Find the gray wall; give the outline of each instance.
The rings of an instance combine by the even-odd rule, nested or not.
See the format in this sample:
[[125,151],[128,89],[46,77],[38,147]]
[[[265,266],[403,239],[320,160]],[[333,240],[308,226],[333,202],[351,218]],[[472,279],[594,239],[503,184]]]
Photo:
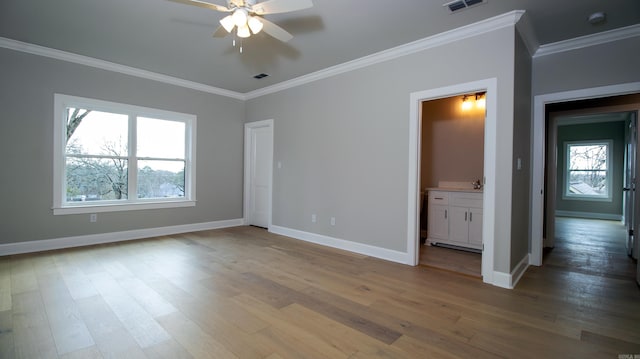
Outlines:
[[[482,79],[498,78],[497,101],[498,105],[497,164],[499,178],[487,180],[497,182],[496,205],[495,270],[509,273],[511,238],[511,197],[513,136],[514,28],[510,27],[328,78],[250,100],[247,104],[247,121],[274,119],[275,144],[274,162],[281,162],[282,168],[274,168],[273,209],[273,224],[290,228],[404,252],[406,248],[407,225],[409,97],[411,93]],[[311,223],[311,213],[318,214],[318,223]],[[328,218],[336,216],[336,225],[331,227]]]
[[422,105],[421,188],[438,187],[439,181],[470,182],[483,177],[484,169],[484,145],[485,109],[479,109],[475,107],[465,110],[461,109],[463,96],[456,96],[436,100],[424,101]]
[[640,37],[635,37],[605,44],[533,58],[533,94],[537,95],[617,84],[640,81]]
[[[511,253],[510,268],[512,269],[529,253],[530,213],[530,197],[531,175],[530,165],[531,127],[531,74],[532,64],[531,57],[520,35],[516,32],[515,43],[515,67],[514,100],[513,158],[512,219],[511,244]],[[516,168],[518,157],[521,162],[521,169]]]
[[[565,211],[622,215],[622,193],[624,169],[625,131],[625,121],[617,121],[615,122],[608,122],[585,124],[564,125],[558,126],[557,135],[557,162],[558,173],[557,177],[556,206],[557,210]],[[570,141],[581,141],[583,140],[613,140],[612,157],[612,192],[613,200],[610,202],[606,201],[568,200],[563,199],[564,187],[564,171],[566,159],[565,142]]]
[[[0,106],[2,110],[0,120],[0,148],[4,156],[0,179],[0,244],[101,233],[242,218],[243,141],[244,103],[241,101],[70,63],[0,48]],[[52,215],[53,105],[54,92],[193,114],[197,115],[197,206],[188,208],[99,213],[97,223],[89,223],[89,215]]]

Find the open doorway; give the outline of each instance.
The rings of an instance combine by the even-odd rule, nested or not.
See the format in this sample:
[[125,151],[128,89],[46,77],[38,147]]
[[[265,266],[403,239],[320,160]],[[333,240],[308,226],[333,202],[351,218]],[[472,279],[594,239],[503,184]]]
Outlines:
[[634,254],[637,259],[637,246],[632,235],[636,232],[638,202],[635,198],[636,167],[637,118],[640,107],[640,94],[633,94],[546,104],[546,144],[544,194],[544,263],[560,267],[566,270],[599,275],[633,276],[634,262],[625,254]]
[[420,245],[420,227],[421,190],[420,181],[421,119],[422,103],[426,101],[473,93],[482,92],[486,93],[486,113],[484,133],[485,146],[484,151],[484,163],[482,205],[482,249],[481,270],[483,282],[494,284],[500,279],[494,276],[495,206],[496,181],[497,135],[497,79],[492,78],[439,88],[411,93],[410,100],[409,145],[409,161],[408,176],[409,180],[408,193],[408,217],[407,246],[408,264],[419,265]]
[[[640,82],[635,82],[608,86],[589,88],[534,96],[534,109],[532,147],[532,173],[531,196],[531,234],[530,263],[534,265],[542,265],[543,243],[546,237],[554,238],[543,231],[546,214],[545,187],[548,168],[545,162],[547,151],[545,144],[547,139],[547,106],[561,102],[569,103],[586,99],[599,99],[640,93]],[[636,207],[635,218],[640,213]],[[636,220],[635,225],[637,231],[638,222]]]
[[482,180],[484,172],[484,147],[485,111],[486,103],[485,92],[474,92],[443,98],[423,101],[421,115],[421,153],[420,176],[421,199],[420,234],[421,239],[420,252],[420,265],[451,271],[475,277],[481,278],[482,242]]

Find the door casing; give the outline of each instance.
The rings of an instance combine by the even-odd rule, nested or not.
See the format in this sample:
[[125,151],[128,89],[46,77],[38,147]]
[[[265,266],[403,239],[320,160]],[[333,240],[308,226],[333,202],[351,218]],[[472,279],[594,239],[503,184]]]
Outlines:
[[559,92],[534,96],[532,139],[532,172],[530,235],[531,241],[530,252],[530,264],[538,266],[542,265],[543,241],[544,209],[545,160],[546,152],[545,146],[546,132],[546,113],[545,108],[547,104],[612,96],[640,93],[640,82],[629,83]]

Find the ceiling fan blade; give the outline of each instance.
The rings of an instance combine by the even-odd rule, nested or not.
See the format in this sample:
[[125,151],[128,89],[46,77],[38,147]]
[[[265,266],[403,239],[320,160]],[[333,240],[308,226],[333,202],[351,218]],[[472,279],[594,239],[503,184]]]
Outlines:
[[291,34],[279,26],[270,21],[260,17],[260,20],[264,26],[262,30],[269,35],[283,42],[287,42],[293,38]]
[[228,8],[227,7],[210,3],[198,0],[168,0],[175,2],[190,5],[206,8],[222,12],[229,12],[232,10]]
[[312,0],[268,0],[263,2],[256,4],[252,6],[252,11],[259,15],[280,13],[295,11],[304,9],[309,8],[313,6]]
[[219,26],[213,34],[212,36],[215,38],[222,38],[229,34],[223,26]]

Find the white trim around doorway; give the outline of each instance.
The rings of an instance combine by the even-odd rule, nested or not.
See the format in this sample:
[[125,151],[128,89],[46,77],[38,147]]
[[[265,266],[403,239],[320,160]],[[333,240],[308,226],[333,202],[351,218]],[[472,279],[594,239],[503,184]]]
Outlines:
[[408,187],[407,257],[409,265],[419,265],[419,207],[420,179],[421,117],[422,102],[474,92],[487,91],[486,104],[484,164],[483,227],[483,238],[484,250],[482,256],[482,276],[485,283],[497,285],[494,281],[494,265],[495,199],[496,160],[497,114],[497,78],[482,80],[410,93],[409,146]]
[[542,265],[544,210],[544,200],[545,146],[546,129],[545,108],[547,104],[604,97],[640,93],[640,82],[629,83],[582,89],[534,96],[532,139],[532,170],[531,203],[531,243],[530,264],[538,266]]

